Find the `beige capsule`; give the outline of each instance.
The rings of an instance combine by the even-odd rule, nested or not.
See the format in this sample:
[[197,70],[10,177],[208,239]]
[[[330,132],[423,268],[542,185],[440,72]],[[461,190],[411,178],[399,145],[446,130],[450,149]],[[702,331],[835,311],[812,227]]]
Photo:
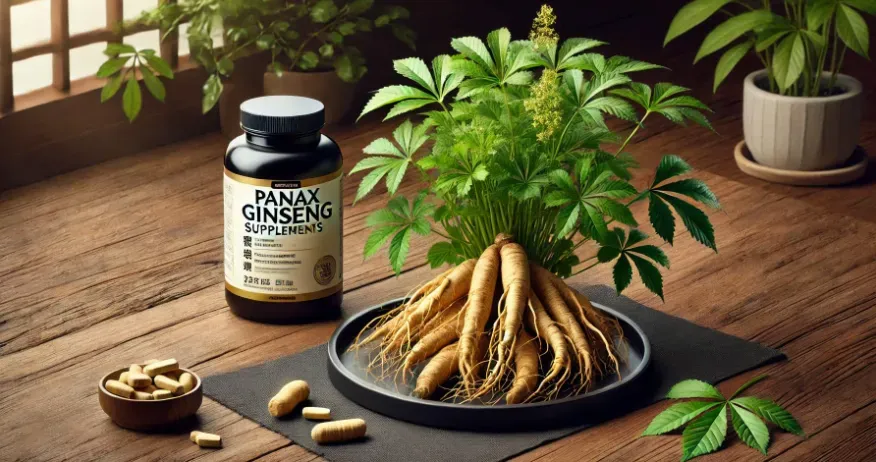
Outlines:
[[158,375],[177,370],[179,367],[177,360],[173,359],[168,359],[146,365],[143,369],[143,372],[151,377],[154,377]]
[[193,431],[191,432],[190,433],[190,441],[196,443],[196,436],[204,432],[198,431]]
[[183,386],[178,382],[166,376],[162,375],[158,375],[154,377],[154,385],[158,388],[170,391],[174,395],[181,395],[183,392]]
[[129,371],[127,378],[127,383],[131,386],[136,389],[142,389],[149,386],[153,384],[153,379],[149,376],[141,372],[133,372]]
[[130,372],[126,371],[120,374],[118,381],[122,382],[123,383],[128,384],[129,373]]
[[150,383],[149,385],[143,388],[138,390],[139,391],[150,393],[150,394],[157,390],[158,390],[158,388],[154,386],[155,385]]
[[143,368],[141,365],[137,364],[130,364],[128,372],[131,373],[143,373]]
[[135,390],[134,395],[134,399],[141,400],[153,400],[155,399],[152,393],[143,391]]
[[304,407],[302,410],[302,416],[309,420],[331,420],[331,412],[329,408],[319,407]]
[[159,390],[156,390],[152,393],[155,400],[159,400],[168,399],[173,397],[173,393],[170,391],[162,389],[157,389]]
[[107,390],[111,393],[125,398],[133,398],[135,390],[127,384],[120,381],[114,380],[108,380],[104,385]]
[[363,419],[357,418],[330,422],[320,423],[313,427],[311,434],[312,439],[319,444],[334,443],[349,441],[361,438],[365,436],[367,429],[366,423]]
[[195,443],[199,446],[203,448],[217,448],[222,446],[221,436],[217,434],[213,434],[204,432],[198,432],[195,436]]
[[187,393],[192,390],[195,386],[195,380],[193,375],[187,372],[183,372],[179,377],[178,381],[183,387],[183,392]]
[[309,398],[309,385],[304,380],[295,380],[286,384],[282,388],[270,401],[268,406],[270,414],[275,417],[279,417],[288,414],[299,404]]

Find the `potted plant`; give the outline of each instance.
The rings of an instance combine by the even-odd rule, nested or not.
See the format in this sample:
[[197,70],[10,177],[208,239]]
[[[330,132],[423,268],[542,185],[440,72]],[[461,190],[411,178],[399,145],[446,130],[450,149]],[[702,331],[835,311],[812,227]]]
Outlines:
[[745,144],[756,162],[783,170],[827,170],[843,165],[855,151],[859,137],[862,97],[861,82],[841,72],[845,55],[850,50],[866,58],[869,46],[869,31],[862,14],[876,15],[876,0],[785,0],[780,3],[767,1],[695,0],[684,6],[673,19],[665,39],[665,44],[685,33],[720,11],[730,16],[707,35],[699,49],[694,62],[725,49],[715,70],[714,85],[715,91],[744,56],[754,53],[764,65],[764,69],[747,75],[744,83],[743,114]]
[[[352,44],[356,35],[377,28],[390,28],[396,37],[413,48],[414,32],[398,21],[408,18],[408,10],[395,6],[386,6],[377,14],[372,14],[374,0],[355,0],[343,3],[327,0],[293,2],[285,0],[234,1],[218,0],[181,0],[175,3],[163,2],[154,9],[143,13],[135,22],[160,27],[165,31],[163,39],[186,23],[190,24],[186,32],[192,58],[209,74],[203,88],[203,113],[208,112],[218,103],[238,59],[259,51],[269,52],[271,60],[264,78],[264,91],[269,94],[294,94],[316,98],[325,104],[328,124],[337,121],[348,111],[352,102],[354,84],[366,73],[365,59],[359,48]],[[109,44],[106,53],[109,57],[96,74],[108,80],[101,99],[105,101],[110,98],[127,82],[123,97],[123,109],[131,121],[139,114],[142,98],[136,75],[140,74],[149,93],[163,102],[165,90],[159,77],[173,78],[172,69],[152,50],[137,50],[126,44]],[[230,126],[237,128],[236,109],[229,117]],[[220,36],[222,45],[215,44]]]

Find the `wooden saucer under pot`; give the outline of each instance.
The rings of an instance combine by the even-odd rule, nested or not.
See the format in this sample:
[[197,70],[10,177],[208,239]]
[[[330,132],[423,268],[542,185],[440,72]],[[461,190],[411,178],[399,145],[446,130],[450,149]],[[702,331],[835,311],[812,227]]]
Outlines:
[[818,171],[803,171],[785,170],[758,164],[753,158],[743,139],[735,146],[734,155],[736,163],[740,170],[749,175],[769,182],[800,186],[818,186],[839,185],[853,182],[863,177],[866,173],[869,159],[864,149],[858,146],[845,165],[834,169]]

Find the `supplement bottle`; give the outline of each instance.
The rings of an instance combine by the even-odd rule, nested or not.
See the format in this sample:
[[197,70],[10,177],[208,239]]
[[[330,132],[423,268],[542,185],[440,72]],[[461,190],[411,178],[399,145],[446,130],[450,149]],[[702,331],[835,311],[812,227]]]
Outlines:
[[287,323],[339,317],[342,296],[342,155],[335,141],[320,133],[325,121],[323,104],[313,99],[294,96],[268,96],[248,100],[241,104],[240,121],[244,133],[229,144],[224,162],[224,247],[225,293],[228,305],[237,316],[262,322]]

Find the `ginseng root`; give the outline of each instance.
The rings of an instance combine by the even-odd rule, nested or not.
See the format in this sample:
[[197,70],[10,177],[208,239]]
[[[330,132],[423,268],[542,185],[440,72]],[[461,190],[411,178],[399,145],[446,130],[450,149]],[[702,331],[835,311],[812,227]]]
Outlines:
[[439,386],[448,380],[452,376],[458,372],[458,345],[454,343],[443,348],[440,352],[430,359],[417,378],[415,388],[412,393],[412,397],[427,398],[433,394]]
[[463,324],[459,339],[459,370],[462,380],[462,387],[464,392],[472,392],[477,389],[476,384],[478,380],[475,369],[481,359],[478,355],[478,343],[485,334],[484,330],[491,313],[498,274],[500,255],[498,246],[494,244],[488,247],[477,261],[472,274],[467,303],[463,311]]
[[505,396],[506,404],[515,404],[525,402],[535,389],[538,382],[539,358],[537,344],[534,338],[525,331],[521,329],[518,333],[514,352],[515,372],[515,376],[510,389]]

